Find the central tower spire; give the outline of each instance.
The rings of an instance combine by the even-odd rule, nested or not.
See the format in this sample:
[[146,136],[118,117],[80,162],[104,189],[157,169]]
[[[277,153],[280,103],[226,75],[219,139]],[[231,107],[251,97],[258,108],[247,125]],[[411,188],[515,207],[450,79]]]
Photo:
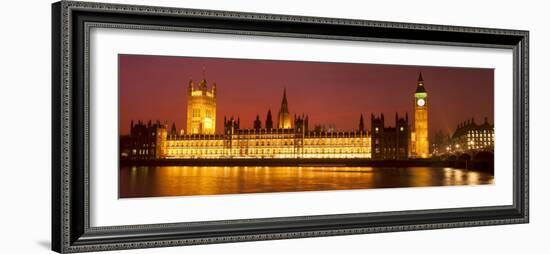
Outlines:
[[281,112],[284,112],[289,113],[288,108],[288,104],[286,94],[286,87],[283,92],[283,97],[281,105]]
[[279,112],[278,121],[278,128],[281,129],[288,129],[292,128],[291,123],[291,119],[288,107],[288,104],[286,94],[286,87],[283,92],[283,98],[281,103],[281,107]]

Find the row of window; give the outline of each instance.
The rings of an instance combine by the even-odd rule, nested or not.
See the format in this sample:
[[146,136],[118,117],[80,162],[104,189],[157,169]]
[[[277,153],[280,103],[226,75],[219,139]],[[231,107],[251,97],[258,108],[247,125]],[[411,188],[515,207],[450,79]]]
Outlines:
[[[192,110],[192,116],[195,117],[201,117],[201,110],[196,108]],[[204,113],[205,113],[205,117],[211,118],[212,116],[212,111],[210,110],[205,110]]]
[[[303,143],[305,145],[337,145],[360,146],[369,146],[367,140],[353,139],[335,139],[333,140],[327,139],[315,140],[304,140]],[[184,146],[195,147],[205,147],[223,146],[225,141],[219,140],[202,140],[200,141],[178,141],[168,142],[168,147]],[[294,146],[294,140],[273,140],[271,141],[250,141],[248,145],[263,146]],[[239,141],[234,141],[238,144],[242,142]]]
[[[233,149],[229,150],[221,149],[202,149],[198,150],[194,149],[170,149],[167,154],[172,156],[177,155],[217,155],[221,156],[229,153],[248,154],[291,154],[295,153],[295,149]],[[350,154],[369,153],[369,149],[364,148],[362,149],[303,149],[296,152],[307,154],[317,153],[324,154],[337,154],[346,153]]]
[[469,138],[476,137],[474,138],[483,137],[494,137],[494,134],[467,134],[467,137]]
[[479,133],[485,133],[489,134],[490,133],[494,133],[494,131],[490,130],[473,130],[468,131],[469,134],[474,133],[474,134]]
[[386,153],[395,153],[396,151],[400,153],[405,153],[408,151],[403,148],[395,149],[397,148],[385,148],[379,149],[381,148],[375,148],[375,153],[381,153],[379,152]]
[[224,142],[220,140],[221,141],[192,141],[188,142],[182,141],[168,142],[168,147],[177,147],[181,146],[190,147],[217,147],[215,146],[223,147],[224,143]]
[[131,150],[132,155],[150,155],[148,154],[154,155],[154,151],[152,150],[150,151],[146,149],[132,149],[132,152]]

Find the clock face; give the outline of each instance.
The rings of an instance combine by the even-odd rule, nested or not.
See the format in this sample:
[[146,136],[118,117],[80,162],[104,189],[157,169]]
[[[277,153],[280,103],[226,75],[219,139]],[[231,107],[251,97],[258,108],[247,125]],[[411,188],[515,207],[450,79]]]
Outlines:
[[425,100],[423,99],[418,99],[417,101],[417,105],[421,107],[425,105]]

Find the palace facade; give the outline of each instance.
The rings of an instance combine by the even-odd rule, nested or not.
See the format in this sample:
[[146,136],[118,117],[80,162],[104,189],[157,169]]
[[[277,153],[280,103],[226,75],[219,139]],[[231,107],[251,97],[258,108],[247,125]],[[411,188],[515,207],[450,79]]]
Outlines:
[[[250,129],[241,128],[240,118],[224,119],[224,134],[188,133],[182,134],[175,131],[168,131],[164,128],[158,128],[157,141],[159,145],[159,151],[157,158],[175,159],[198,158],[212,159],[229,158],[370,158],[371,152],[370,136],[368,132],[360,128],[354,131],[318,131],[309,129],[309,117],[306,115],[290,117],[285,89],[278,117],[277,128],[274,128],[271,110],[268,111],[263,125],[258,114],[253,124],[254,128]],[[360,127],[363,123],[361,119]]]
[[160,130],[159,135],[161,147],[159,158],[183,159],[188,158],[370,158],[370,139],[368,133],[363,131],[341,132],[317,132],[308,130],[307,121],[302,117],[297,117],[293,122],[295,128],[280,128],[240,129],[240,121],[232,118],[224,121],[225,133],[220,135],[195,135],[191,134],[177,135],[169,135],[164,131]]
[[146,125],[140,122],[136,125],[132,123],[130,136],[121,136],[121,157],[129,159],[190,159],[194,158],[211,159],[238,158],[368,158],[380,160],[393,160],[420,157],[425,158],[429,156],[427,130],[428,126],[427,109],[427,94],[420,74],[415,95],[415,108],[414,130],[411,130],[407,114],[401,118],[396,114],[394,127],[385,126],[384,114],[379,117],[371,116],[371,131],[366,130],[363,115],[359,119],[358,129],[348,131],[339,131],[332,127],[328,128],[319,125],[309,129],[309,115],[291,116],[286,90],[283,91],[282,99],[275,125],[271,110],[267,111],[264,122],[258,114],[252,124],[253,128],[241,128],[240,119],[232,117],[223,121],[223,133],[216,131],[216,84],[209,85],[205,78],[196,85],[193,81],[189,82],[188,88],[187,117],[187,128],[178,132],[173,123],[170,131],[165,125],[159,122]]

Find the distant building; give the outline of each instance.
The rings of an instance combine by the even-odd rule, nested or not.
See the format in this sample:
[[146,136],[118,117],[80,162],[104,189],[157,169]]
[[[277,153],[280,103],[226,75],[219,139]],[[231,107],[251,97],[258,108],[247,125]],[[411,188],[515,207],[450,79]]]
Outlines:
[[436,132],[433,139],[432,144],[431,150],[433,155],[439,155],[446,152],[448,147],[452,144],[452,140],[450,134],[444,132],[440,130],[440,131]]
[[488,149],[492,149],[494,146],[494,125],[489,123],[486,117],[483,124],[476,124],[474,118],[471,119],[459,124],[457,128],[452,136],[452,140],[454,147],[453,149],[465,150]]
[[477,124],[473,117],[472,119],[462,122],[457,125],[456,129],[452,135],[446,135],[440,132],[435,136],[433,145],[433,155],[440,155],[459,152],[464,152],[478,150],[494,150],[494,124],[489,123],[487,117],[482,124]]
[[372,159],[384,160],[395,159],[407,159],[409,154],[409,133],[408,114],[405,115],[405,118],[399,118],[396,112],[395,119],[395,127],[386,127],[385,124],[384,113],[379,117],[371,116],[371,147]]

